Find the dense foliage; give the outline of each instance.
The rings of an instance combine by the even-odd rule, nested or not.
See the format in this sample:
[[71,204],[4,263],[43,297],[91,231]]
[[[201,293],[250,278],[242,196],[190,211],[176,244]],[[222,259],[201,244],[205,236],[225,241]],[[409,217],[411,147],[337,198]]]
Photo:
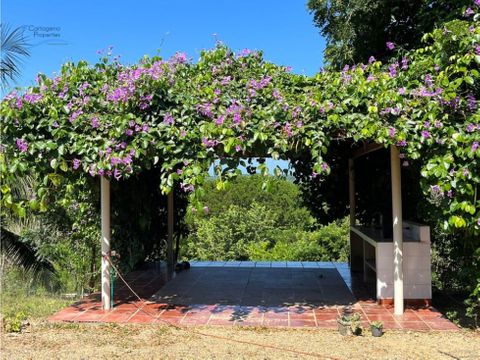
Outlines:
[[193,213],[187,220],[190,233],[181,247],[183,256],[188,259],[213,260],[287,260],[310,261],[347,261],[349,225],[347,220],[323,226],[319,225],[304,204],[298,186],[289,181],[275,178],[269,178],[271,192],[262,190],[263,177],[256,175],[251,176],[241,176],[232,181],[226,190],[217,191],[215,179],[206,182],[201,200],[205,207],[203,211]]
[[[477,26],[477,15],[471,15],[464,20],[456,20],[426,36],[428,47],[408,53],[384,66],[373,59],[368,64],[349,67],[340,72],[323,72],[312,78],[289,73],[286,68],[263,61],[260,53],[246,51],[236,55],[223,46],[204,52],[197,63],[191,64],[181,53],[166,62],[156,57],[142,59],[138,65],[124,66],[106,57],[92,68],[84,62],[64,64],[59,76],[51,79],[39,74],[38,85],[21,94],[11,94],[1,103],[3,156],[1,173],[4,180],[33,171],[43,177],[35,197],[28,199],[14,199],[5,180],[2,186],[2,204],[22,214],[27,205],[34,209],[45,210],[50,195],[73,191],[68,181],[55,193],[64,178],[102,175],[118,180],[153,167],[159,167],[163,192],[168,192],[177,180],[185,191],[198,195],[211,164],[217,159],[228,168],[218,167],[220,189],[235,172],[242,156],[261,155],[285,158],[305,151],[312,167],[311,180],[316,181],[331,170],[324,158],[332,139],[399,145],[406,160],[418,159],[423,164],[424,192],[442,209],[446,228],[465,228],[471,234],[479,234],[480,222],[477,189],[480,180],[478,168],[479,114],[477,101],[480,30]],[[261,169],[265,174],[268,170],[264,164]]]
[[471,2],[467,0],[357,0],[309,0],[307,6],[313,17],[315,25],[319,28],[327,43],[324,54],[325,62],[339,69],[348,63],[366,62],[370,56],[374,56],[384,61],[392,56],[386,45],[387,42],[408,50],[421,46],[422,36],[447,21],[461,16],[460,10]]

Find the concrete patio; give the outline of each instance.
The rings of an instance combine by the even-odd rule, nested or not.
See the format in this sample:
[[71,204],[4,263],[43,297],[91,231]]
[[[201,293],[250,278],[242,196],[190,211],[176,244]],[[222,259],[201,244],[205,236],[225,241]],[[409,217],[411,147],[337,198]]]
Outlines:
[[380,305],[368,297],[369,291],[365,286],[358,286],[346,263],[316,262],[192,262],[192,268],[176,274],[168,283],[163,268],[132,272],[125,278],[141,298],[140,302],[118,279],[114,297],[114,310],[107,311],[102,309],[100,294],[95,294],[78,302],[50,317],[50,321],[140,323],[166,323],[181,325],[263,326],[274,327],[304,327],[336,329],[336,317],[344,313],[359,312],[365,327],[372,321],[383,321],[385,329],[434,330],[454,330],[459,329],[433,307],[407,308],[403,315],[397,316],[393,314],[393,307]]

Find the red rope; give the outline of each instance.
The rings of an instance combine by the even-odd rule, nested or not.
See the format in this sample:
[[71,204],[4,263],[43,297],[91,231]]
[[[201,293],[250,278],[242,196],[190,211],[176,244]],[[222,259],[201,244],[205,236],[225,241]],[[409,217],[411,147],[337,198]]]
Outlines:
[[183,327],[172,323],[166,320],[160,319],[155,316],[155,315],[148,312],[143,309],[143,305],[147,302],[139,296],[131,287],[123,277],[119,270],[113,263],[108,255],[103,255],[104,257],[114,269],[119,277],[127,287],[132,293],[142,304],[140,306],[135,303],[134,304],[139,310],[148,315],[170,326],[183,331],[192,333],[206,337],[208,337],[247,345],[251,345],[268,349],[272,349],[282,351],[293,353],[299,355],[309,356],[318,358],[335,360],[339,360],[339,358],[328,356],[322,355],[317,353],[279,347],[272,345],[258,343],[245,340],[240,340],[222,336],[205,333],[195,330],[191,328]]

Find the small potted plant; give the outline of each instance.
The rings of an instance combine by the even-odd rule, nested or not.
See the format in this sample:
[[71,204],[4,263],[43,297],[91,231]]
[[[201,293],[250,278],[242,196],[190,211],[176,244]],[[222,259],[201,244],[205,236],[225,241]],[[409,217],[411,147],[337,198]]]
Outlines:
[[379,321],[373,321],[370,325],[372,336],[377,337],[381,337],[383,334],[383,322]]
[[338,318],[337,317],[338,329],[340,334],[346,336],[357,335],[361,335],[362,329],[360,325],[361,317],[359,313],[354,313],[350,315],[345,314]]

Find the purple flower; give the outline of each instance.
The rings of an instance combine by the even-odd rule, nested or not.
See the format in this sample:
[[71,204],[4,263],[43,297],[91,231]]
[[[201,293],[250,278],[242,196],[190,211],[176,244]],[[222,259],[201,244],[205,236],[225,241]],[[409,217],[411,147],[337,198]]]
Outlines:
[[73,169],[76,170],[80,167],[81,161],[79,159],[75,158],[74,160],[73,158]]
[[91,120],[91,126],[94,128],[98,128],[100,125],[98,118],[99,117],[93,117]]
[[24,101],[31,104],[34,104],[42,100],[43,96],[42,94],[28,93],[24,95]]
[[182,130],[180,134],[182,138],[183,137],[186,137],[187,134],[185,130]]
[[241,115],[239,113],[235,113],[233,117],[233,121],[235,124],[239,124],[241,121]]
[[472,152],[475,152],[479,147],[479,143],[478,141],[474,141],[471,147]]
[[467,17],[469,17],[475,13],[469,6],[465,11],[464,15]]
[[201,104],[196,106],[196,111],[201,114],[205,116],[210,118],[213,117],[212,106],[212,104],[210,103],[204,103],[206,104]]
[[437,185],[431,185],[430,187],[431,191],[433,194],[437,194],[441,193],[441,190],[439,186]]
[[466,132],[470,132],[469,133],[474,131],[475,129],[475,125],[473,123],[469,123],[471,124],[468,124],[466,128]]
[[25,140],[17,138],[16,141],[16,145],[20,152],[27,152],[28,148],[28,144]]
[[236,152],[238,152],[242,151],[242,149],[240,145],[236,145],[235,150],[236,148]]
[[398,63],[394,63],[389,66],[389,76],[392,78],[396,76],[397,74]]
[[395,46],[393,42],[388,42],[387,41],[386,46],[388,50],[392,50],[396,47]]
[[293,136],[293,133],[290,123],[286,123],[284,127],[284,131],[287,135],[287,137],[289,137]]
[[113,173],[114,178],[118,181],[121,177],[121,173],[119,169],[115,169],[114,171],[114,175]]
[[71,114],[70,114],[69,118],[70,122],[72,122],[73,123],[79,116],[83,114],[83,111],[81,110],[77,110],[75,111]]
[[473,111],[476,109],[477,105],[475,97],[474,98],[473,94],[469,93],[466,97],[467,102],[467,106],[468,110]]
[[400,147],[406,147],[407,145],[407,141],[405,140],[401,140],[397,142],[397,146]]
[[299,128],[301,128],[303,126],[303,122],[301,121],[297,121],[296,123],[296,127]]
[[480,0],[475,0],[474,3],[475,6],[480,7]]
[[170,115],[172,114],[167,113],[164,115],[163,122],[164,124],[168,125],[172,125],[174,122],[174,120],[172,116]]
[[209,207],[208,206],[204,206],[203,209],[204,213],[207,214],[209,213]]
[[425,130],[426,131],[422,131],[421,134],[421,136],[426,139],[430,138],[430,132]]
[[402,65],[401,69],[404,70],[408,69],[408,59],[405,57],[403,57],[401,62],[402,64]]
[[127,136],[132,136],[133,134],[133,130],[131,129],[127,129],[126,128],[125,133]]
[[371,64],[375,62],[376,60],[374,56],[370,56],[368,60],[368,63]]
[[403,95],[405,94],[406,88],[404,87],[402,87],[398,89],[398,94]]
[[187,55],[185,53],[181,52],[178,52],[174,55],[173,60],[175,62],[181,64],[185,63],[187,60]]
[[425,77],[424,81],[426,86],[428,87],[432,87],[433,86],[433,82],[432,78],[430,74],[426,74]]
[[215,122],[216,125],[219,126],[223,124],[225,119],[225,117],[226,116],[222,115],[220,116],[219,116]]
[[59,127],[59,125],[57,121],[55,121],[52,123],[52,127],[57,128]]
[[322,170],[327,171],[329,169],[329,165],[326,163],[324,161],[321,165]]
[[452,190],[448,190],[447,192],[447,196],[450,198],[454,197],[453,196],[453,191]]
[[375,80],[376,79],[375,76],[374,77],[371,73],[367,78],[366,80],[368,81],[366,82],[370,82]]
[[21,110],[23,106],[23,102],[21,97],[19,97],[16,99],[16,103],[15,104],[18,109]]
[[231,76],[228,76],[224,77],[221,81],[221,85],[225,85],[229,84],[231,80]]
[[181,169],[177,169],[176,173],[179,175],[182,175],[183,171]]
[[249,48],[244,48],[238,56],[240,57],[249,56],[247,55],[251,54],[251,50],[247,49]]
[[389,135],[392,139],[394,137],[396,132],[395,128],[391,127],[389,129]]

